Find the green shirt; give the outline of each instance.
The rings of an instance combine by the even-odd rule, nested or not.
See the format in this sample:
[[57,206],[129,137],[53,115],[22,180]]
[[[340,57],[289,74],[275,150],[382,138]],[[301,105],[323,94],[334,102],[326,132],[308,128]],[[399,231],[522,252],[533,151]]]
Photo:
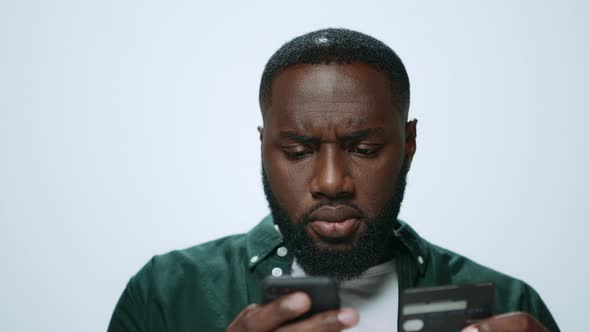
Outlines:
[[[271,216],[268,216],[248,233],[226,237],[186,249],[154,257],[130,280],[116,306],[107,332],[224,331],[238,313],[250,303],[261,303],[259,284],[261,280],[277,271],[290,271],[294,257],[282,248],[282,237],[275,227]],[[398,221],[393,232],[398,240],[395,256],[400,292],[407,288],[441,285],[491,282],[495,283],[495,301],[492,313],[497,314],[515,311],[529,312],[552,332],[560,331],[548,309],[533,288],[523,282],[487,268],[457,254],[434,245],[419,237],[406,223]]]

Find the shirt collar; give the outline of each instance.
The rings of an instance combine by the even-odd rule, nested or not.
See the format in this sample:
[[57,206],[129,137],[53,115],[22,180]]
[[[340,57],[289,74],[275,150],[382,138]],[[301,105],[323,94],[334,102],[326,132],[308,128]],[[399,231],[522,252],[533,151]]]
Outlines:
[[246,252],[248,256],[248,267],[251,269],[268,257],[279,245],[283,243],[282,237],[275,225],[271,215],[267,215],[260,223],[247,233],[246,238]]
[[406,249],[409,253],[413,261],[416,265],[421,276],[424,275],[429,259],[428,243],[419,236],[408,224],[403,221],[398,219],[394,227],[393,232],[395,236],[399,241],[398,243],[402,246],[402,249]]
[[[248,267],[252,269],[269,256],[283,243],[282,237],[275,225],[271,215],[267,215],[260,223],[247,233],[246,238],[246,250],[248,262]],[[420,237],[408,224],[398,219],[394,226],[393,231],[394,235],[399,241],[400,249],[409,253],[421,276],[425,273],[429,257],[427,242]]]

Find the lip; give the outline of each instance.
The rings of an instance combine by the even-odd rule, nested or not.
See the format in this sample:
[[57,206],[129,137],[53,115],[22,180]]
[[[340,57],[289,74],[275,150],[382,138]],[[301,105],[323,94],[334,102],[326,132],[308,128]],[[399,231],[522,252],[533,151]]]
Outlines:
[[323,206],[316,210],[310,214],[309,218],[311,222],[319,221],[334,222],[343,222],[350,219],[360,219],[361,217],[360,213],[355,209],[349,206],[345,205],[340,205],[336,206]]
[[342,221],[338,222],[320,221],[315,221],[311,223],[311,227],[321,238],[333,240],[340,240],[350,238],[355,232],[358,227],[359,223],[358,219],[349,219]]
[[359,219],[361,219],[361,214],[355,209],[349,206],[343,205],[338,206],[325,206],[318,209],[311,214],[309,218],[311,222],[311,226],[317,235],[323,238],[335,240],[351,237],[350,236],[355,232],[359,225]]

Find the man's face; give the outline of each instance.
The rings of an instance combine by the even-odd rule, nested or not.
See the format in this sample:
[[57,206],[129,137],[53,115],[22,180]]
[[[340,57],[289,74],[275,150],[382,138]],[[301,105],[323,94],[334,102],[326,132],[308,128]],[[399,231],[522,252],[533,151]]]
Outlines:
[[[398,109],[399,101],[392,93],[391,83],[385,74],[367,64],[347,64],[296,65],[288,68],[274,78],[271,91],[272,102],[265,112],[264,127],[261,132],[263,168],[265,191],[274,216],[288,245],[308,274],[329,274],[345,278],[357,275],[365,269],[379,262],[391,233],[391,225],[397,216],[405,184],[405,174],[409,168],[415,149],[415,121],[406,123],[404,113]],[[342,267],[343,271],[333,271],[352,260],[357,269]],[[328,271],[322,270],[321,266],[329,266]]]

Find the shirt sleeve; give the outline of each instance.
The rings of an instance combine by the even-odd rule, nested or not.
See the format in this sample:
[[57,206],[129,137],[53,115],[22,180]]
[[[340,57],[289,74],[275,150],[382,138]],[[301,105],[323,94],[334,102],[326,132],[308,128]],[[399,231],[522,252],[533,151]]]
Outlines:
[[141,298],[136,279],[135,277],[131,278],[119,299],[114,311],[107,332],[147,332],[145,315],[146,305],[145,301]]
[[130,279],[116,305],[107,330],[109,332],[140,332],[161,331],[165,330],[162,325],[160,312],[154,312],[154,301],[151,300],[152,294],[153,277],[152,273],[154,269],[154,257],[148,263],[143,266],[139,272]]
[[560,332],[559,328],[548,308],[540,296],[531,286],[527,285],[528,297],[529,298],[527,311],[532,315],[551,332]]

